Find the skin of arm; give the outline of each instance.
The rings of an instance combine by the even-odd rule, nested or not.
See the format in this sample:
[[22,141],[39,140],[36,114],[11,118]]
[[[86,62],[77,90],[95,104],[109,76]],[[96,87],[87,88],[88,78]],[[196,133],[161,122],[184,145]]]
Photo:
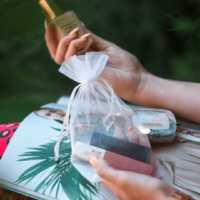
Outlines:
[[104,70],[100,75],[100,77],[110,81],[116,94],[120,97],[130,102],[144,106],[166,109],[172,111],[175,115],[189,119],[200,123],[200,84],[196,83],[183,82],[179,81],[168,80],[154,76],[145,70],[137,58],[133,55],[114,44],[99,37],[87,30],[89,34],[85,34],[80,38],[78,38],[78,29],[74,29],[70,34],[64,37],[61,41],[57,41],[54,28],[48,25],[46,32],[45,39],[51,56],[57,64],[62,64],[63,61],[73,55],[78,54],[78,47],[79,47],[87,43],[89,37],[93,38],[93,43],[88,51],[95,51],[103,53],[109,56],[109,59]]
[[168,80],[154,76],[145,72],[142,76],[142,80],[139,87],[142,87],[138,95],[137,102],[141,105],[150,107],[163,108],[172,111],[176,116],[180,116],[187,119],[198,122],[200,123],[200,83],[193,83],[180,81]]

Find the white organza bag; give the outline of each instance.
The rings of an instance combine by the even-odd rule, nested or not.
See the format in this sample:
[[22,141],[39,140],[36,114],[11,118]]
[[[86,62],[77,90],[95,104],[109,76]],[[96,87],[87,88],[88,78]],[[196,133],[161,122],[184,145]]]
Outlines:
[[[59,71],[71,79],[81,84],[75,87],[71,95],[67,111],[59,139],[55,147],[55,157],[58,161],[59,153],[59,147],[63,137],[67,134],[71,137],[72,154],[71,161],[78,171],[87,179],[92,182],[98,182],[102,180],[91,166],[89,162],[89,155],[101,156],[102,157],[106,155],[105,150],[113,151],[101,145],[102,143],[107,142],[112,145],[115,141],[118,146],[123,145],[126,147],[129,141],[137,143],[137,138],[140,133],[141,125],[133,111],[119,98],[115,94],[110,83],[106,80],[98,77],[100,75],[104,68],[108,59],[108,56],[100,53],[93,52],[83,55],[71,57],[64,62],[60,68]],[[91,146],[95,148],[91,152],[86,148],[90,148]],[[112,159],[116,154],[111,153]],[[113,153],[115,153],[116,148],[115,147]],[[136,152],[132,152],[132,154],[136,154]],[[120,160],[118,156],[116,160]],[[68,129],[64,131],[66,127]]]

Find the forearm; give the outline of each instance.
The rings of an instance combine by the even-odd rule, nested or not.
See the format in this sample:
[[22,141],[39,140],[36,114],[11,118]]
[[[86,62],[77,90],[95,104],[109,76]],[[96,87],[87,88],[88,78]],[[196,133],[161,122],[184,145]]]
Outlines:
[[172,111],[175,115],[180,116],[200,123],[200,84],[196,83],[193,83],[177,81],[168,80],[157,77],[150,74],[144,74],[142,78],[142,86],[143,88],[139,94],[137,99],[137,103],[144,106],[166,109]]

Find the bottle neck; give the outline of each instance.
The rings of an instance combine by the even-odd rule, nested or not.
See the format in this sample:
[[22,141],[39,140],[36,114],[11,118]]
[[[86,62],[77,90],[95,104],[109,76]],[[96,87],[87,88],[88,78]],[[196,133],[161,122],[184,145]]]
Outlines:
[[47,19],[47,21],[51,21],[57,17],[57,16],[61,15],[65,12],[61,7],[56,0],[40,0],[39,3],[40,6],[42,7],[43,11],[44,14]]

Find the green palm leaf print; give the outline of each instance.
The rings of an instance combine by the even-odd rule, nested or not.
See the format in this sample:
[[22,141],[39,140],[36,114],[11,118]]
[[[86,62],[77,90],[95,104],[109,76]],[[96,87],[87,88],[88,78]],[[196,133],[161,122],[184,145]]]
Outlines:
[[67,195],[70,200],[88,200],[92,199],[92,195],[98,196],[99,192],[98,189],[81,175],[71,163],[71,143],[66,141],[70,138],[66,137],[65,136],[60,146],[59,157],[59,162],[56,162],[54,156],[54,147],[57,141],[51,141],[48,143],[40,146],[36,148],[29,148],[29,151],[22,154],[18,157],[22,157],[17,162],[22,162],[34,160],[40,161],[26,170],[22,173],[16,182],[17,184],[22,183],[26,184],[33,180],[37,175],[42,175],[48,170],[52,169],[48,176],[43,179],[34,189],[36,192],[40,192],[44,194],[48,190],[50,189],[49,196],[54,189],[56,192],[55,198],[57,198],[60,190],[62,189],[65,194]]

